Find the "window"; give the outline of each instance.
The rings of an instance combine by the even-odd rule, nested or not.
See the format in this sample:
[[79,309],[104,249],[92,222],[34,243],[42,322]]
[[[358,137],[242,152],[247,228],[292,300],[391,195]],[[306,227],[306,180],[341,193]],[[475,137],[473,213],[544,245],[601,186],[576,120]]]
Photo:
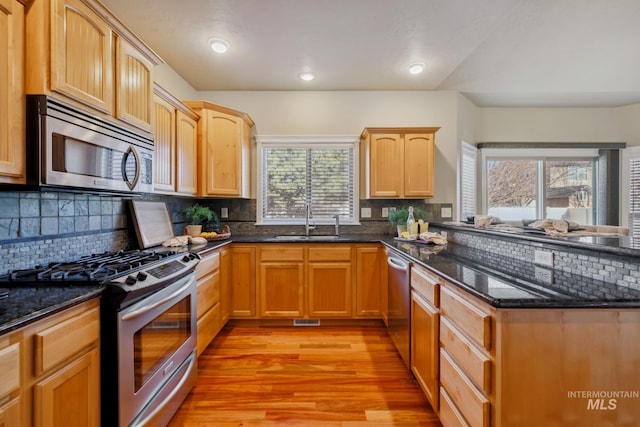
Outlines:
[[627,193],[628,201],[628,220],[629,234],[633,239],[636,242],[640,241],[640,147],[633,147],[627,150],[626,173],[627,178],[624,181],[628,183]]
[[459,170],[459,185],[460,187],[459,192],[460,198],[459,203],[460,207],[459,212],[459,220],[464,221],[467,217],[475,215],[477,209],[476,190],[477,182],[476,178],[477,170],[476,165],[477,151],[476,147],[463,141],[461,145],[461,158]]
[[296,138],[295,140],[272,137],[259,140],[260,172],[260,182],[258,218],[258,224],[300,224],[305,222],[305,206],[310,204],[314,224],[334,224],[334,215],[340,215],[340,223],[356,223],[357,202],[356,183],[356,150],[357,138]]
[[504,220],[535,219],[543,218],[564,219],[586,225],[596,223],[596,171],[598,154],[597,150],[547,150],[543,153],[538,150],[510,150],[506,149],[494,150],[483,150],[483,159],[485,191],[484,204],[487,214],[499,217]]

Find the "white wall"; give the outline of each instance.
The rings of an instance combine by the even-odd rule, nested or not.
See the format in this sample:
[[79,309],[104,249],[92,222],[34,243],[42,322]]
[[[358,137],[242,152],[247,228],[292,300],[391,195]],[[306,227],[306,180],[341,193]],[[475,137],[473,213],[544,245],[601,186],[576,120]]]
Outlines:
[[198,92],[198,98],[245,112],[256,122],[256,135],[359,135],[365,127],[420,126],[424,127],[435,126],[441,128],[436,134],[436,162],[435,174],[436,196],[429,201],[441,203],[455,203],[456,195],[457,119],[458,94],[453,92],[397,91],[392,92],[342,91],[300,91],[278,92],[262,91],[258,92],[220,91],[220,92]]
[[478,142],[624,142],[624,134],[621,128],[620,115],[616,108],[480,108],[480,114],[477,134]]

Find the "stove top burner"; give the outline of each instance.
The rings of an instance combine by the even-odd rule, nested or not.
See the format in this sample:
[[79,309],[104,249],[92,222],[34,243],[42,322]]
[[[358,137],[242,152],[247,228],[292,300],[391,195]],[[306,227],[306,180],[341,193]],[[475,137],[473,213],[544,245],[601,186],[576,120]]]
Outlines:
[[16,270],[0,277],[0,282],[45,282],[49,283],[54,282],[102,282],[111,277],[130,271],[138,269],[145,265],[176,255],[176,251],[167,251],[159,252],[147,250],[122,250],[117,252],[107,252],[85,256],[77,260],[68,262],[50,263],[45,267],[39,266],[29,269]]

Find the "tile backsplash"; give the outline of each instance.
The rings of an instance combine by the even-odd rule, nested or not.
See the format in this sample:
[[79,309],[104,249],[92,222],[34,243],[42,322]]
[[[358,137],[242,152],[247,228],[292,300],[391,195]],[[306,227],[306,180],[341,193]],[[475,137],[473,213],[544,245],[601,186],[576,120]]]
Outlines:
[[[138,247],[128,207],[129,196],[58,191],[0,191],[0,274],[17,269],[76,259],[86,254],[134,248]],[[182,234],[185,223],[183,210],[196,202],[211,207],[219,214],[223,206],[229,210],[229,218],[221,220],[237,235],[258,234],[279,234],[300,232],[299,226],[256,226],[256,199],[198,199],[183,197],[152,195],[142,195],[137,199],[164,201],[167,205],[176,235]],[[439,215],[442,207],[451,207],[451,204],[429,204],[422,200],[360,200],[360,207],[371,207],[371,218],[361,218],[361,224],[356,226],[341,225],[341,233],[346,234],[392,234],[396,231],[387,220],[381,216],[381,208],[390,206],[401,207],[411,204],[425,210],[433,221],[442,220]],[[331,232],[332,226],[319,226],[316,233]]]

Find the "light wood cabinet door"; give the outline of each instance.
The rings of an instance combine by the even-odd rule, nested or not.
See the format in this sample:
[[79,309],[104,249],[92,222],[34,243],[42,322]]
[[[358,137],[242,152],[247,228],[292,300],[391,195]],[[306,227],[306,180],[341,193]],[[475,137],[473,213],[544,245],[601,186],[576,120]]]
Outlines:
[[304,263],[300,261],[280,261],[278,262],[260,262],[258,277],[260,301],[260,316],[264,318],[275,317],[302,317],[304,313]]
[[356,270],[355,315],[358,317],[367,317],[380,318],[383,314],[383,309],[386,305],[385,295],[383,294],[386,289],[386,277],[383,273],[382,265],[385,265],[384,252],[382,248],[378,245],[356,248]]
[[242,125],[239,117],[215,111],[208,111],[205,118],[207,127],[207,133],[204,145],[206,164],[202,163],[204,176],[204,195],[221,196],[241,196],[242,140]]
[[51,5],[51,72],[50,83],[52,91],[61,93],[87,105],[111,115],[114,113],[114,87],[113,62],[114,54],[112,29],[105,21],[81,0],[52,0]]
[[234,317],[247,318],[252,318],[256,316],[256,282],[255,278],[256,268],[256,250],[255,246],[241,245],[234,244],[231,250],[230,286],[231,314]]
[[404,147],[400,134],[375,134],[371,135],[370,160],[370,191],[371,197],[382,198],[395,198],[402,197],[403,193],[403,179]]
[[411,296],[411,369],[417,381],[430,403],[434,411],[438,412],[439,406],[439,314],[437,309],[417,293],[412,291]]
[[88,427],[100,425],[100,400],[99,389],[100,379],[99,350],[95,348],[34,385],[34,408],[35,426],[40,427],[53,427],[57,426],[74,427]]
[[308,302],[309,308],[308,313],[310,317],[324,318],[329,317],[351,317],[352,313],[352,269],[351,262],[310,262],[308,266]]
[[19,397],[9,401],[3,405],[0,405],[0,427],[5,427],[22,426],[21,407],[21,400]]
[[404,196],[408,198],[427,197],[434,197],[434,134],[406,134],[404,137]]
[[176,188],[175,166],[176,164],[176,111],[174,106],[156,94],[154,97],[154,124],[153,128],[154,138],[154,190],[165,192],[174,192]]
[[21,184],[25,182],[25,157],[26,149],[25,142],[24,95],[25,91],[24,84],[24,6],[16,0],[0,0],[0,183],[12,183]]
[[116,114],[117,118],[147,132],[151,132],[152,113],[153,80],[152,76],[153,64],[147,59],[133,46],[122,38],[118,38],[116,51],[117,57],[116,80],[117,86],[116,97],[117,105]]
[[231,270],[231,250],[227,248],[221,250],[220,255],[220,307],[221,327],[223,327],[228,321],[231,315]]
[[178,194],[195,195],[197,191],[197,121],[190,117],[182,111],[176,111],[176,178],[177,180],[175,190]]

